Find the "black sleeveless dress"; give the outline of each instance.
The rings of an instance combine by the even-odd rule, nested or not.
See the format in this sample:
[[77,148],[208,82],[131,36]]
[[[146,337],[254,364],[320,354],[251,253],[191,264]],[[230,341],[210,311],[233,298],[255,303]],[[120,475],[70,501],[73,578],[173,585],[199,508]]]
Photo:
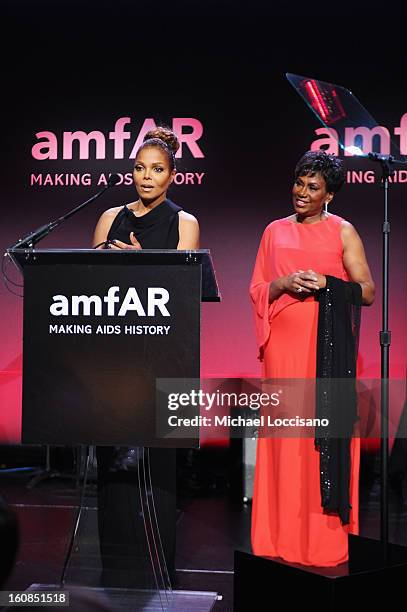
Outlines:
[[125,205],[115,218],[109,231],[107,239],[110,240],[117,239],[131,245],[130,233],[134,232],[143,249],[176,249],[179,241],[178,219],[178,214],[182,209],[167,198],[162,203],[145,215],[138,217]]
[[[138,489],[138,477],[136,465],[132,470],[132,459],[137,454],[133,449],[97,446],[98,478],[98,527],[103,570],[102,581],[105,586],[134,587],[138,579],[137,566],[140,562],[140,552],[146,544],[143,522],[140,516],[140,495]],[[138,217],[126,206],[121,209],[114,220],[108,234],[108,240],[117,239],[131,245],[130,233],[134,232],[143,249],[176,249],[179,241],[178,214],[182,209],[167,198],[161,204],[145,215]],[[176,449],[149,448],[149,453],[155,505],[163,548],[171,581],[175,582],[176,483]]]

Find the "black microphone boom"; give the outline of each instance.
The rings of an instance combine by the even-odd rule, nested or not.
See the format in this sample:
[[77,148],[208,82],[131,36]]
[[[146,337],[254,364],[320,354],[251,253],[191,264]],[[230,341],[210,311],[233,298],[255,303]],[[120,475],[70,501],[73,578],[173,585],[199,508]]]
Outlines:
[[107,181],[107,185],[110,186],[112,186],[120,182],[120,176],[117,174],[111,174],[108,179]]
[[55,220],[50,222],[47,224],[40,227],[36,230],[20,240],[15,244],[7,249],[9,251],[13,251],[14,249],[25,248],[34,248],[35,244],[41,240],[66,220],[102,195],[108,189],[120,182],[120,178],[118,174],[111,174],[108,179],[105,187],[93,196],[64,215]]

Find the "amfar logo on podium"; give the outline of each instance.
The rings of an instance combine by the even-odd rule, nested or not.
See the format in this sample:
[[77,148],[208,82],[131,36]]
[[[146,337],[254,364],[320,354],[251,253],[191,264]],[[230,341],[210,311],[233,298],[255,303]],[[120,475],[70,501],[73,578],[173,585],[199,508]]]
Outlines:
[[[116,316],[123,317],[132,312],[141,317],[154,317],[159,313],[166,318],[171,316],[166,306],[170,298],[168,290],[162,287],[148,287],[146,304],[143,304],[135,287],[129,287],[123,299],[119,297],[121,287],[113,286],[108,289],[106,296],[92,295],[74,295],[68,296],[60,294],[52,296],[53,302],[49,308],[50,314],[55,317],[101,317],[105,316],[112,317]],[[49,334],[72,334],[87,335],[91,334],[118,335],[122,334],[129,335],[168,335],[171,328],[171,325],[110,325],[104,324],[98,325],[94,328],[91,324],[49,324]],[[116,312],[118,303],[120,306]]]
[[[116,304],[120,303],[120,287],[114,285],[108,289],[107,294],[103,298],[98,295],[72,295],[70,298],[64,295],[57,295],[53,296],[53,302],[49,309],[50,313],[54,316],[117,316],[121,317],[125,316],[128,312],[133,311],[139,316],[146,317],[144,316],[155,317],[157,308],[163,316],[168,317],[171,315],[165,305],[169,300],[169,293],[167,289],[160,287],[149,287],[147,291],[147,314],[135,287],[129,287],[117,313],[116,312]],[[107,305],[106,309],[103,308],[104,304]]]

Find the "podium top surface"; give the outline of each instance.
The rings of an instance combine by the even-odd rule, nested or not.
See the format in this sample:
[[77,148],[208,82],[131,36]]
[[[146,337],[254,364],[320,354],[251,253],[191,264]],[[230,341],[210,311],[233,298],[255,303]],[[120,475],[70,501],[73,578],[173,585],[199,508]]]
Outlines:
[[221,298],[219,291],[210,251],[209,249],[189,250],[166,249],[118,250],[94,249],[68,249],[64,248],[54,249],[30,249],[26,248],[16,249],[7,249],[8,255],[12,258],[23,274],[26,267],[42,265],[137,265],[149,266],[160,265],[176,266],[181,265],[200,265],[202,269],[202,301],[209,301],[220,302]]

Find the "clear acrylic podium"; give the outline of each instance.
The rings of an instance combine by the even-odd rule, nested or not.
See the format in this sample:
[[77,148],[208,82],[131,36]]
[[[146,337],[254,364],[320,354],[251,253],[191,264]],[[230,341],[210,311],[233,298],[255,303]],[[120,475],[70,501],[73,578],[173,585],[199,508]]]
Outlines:
[[156,427],[156,378],[199,380],[200,358],[200,301],[221,301],[209,251],[145,250],[140,251],[43,249],[11,249],[7,252],[24,274],[23,396],[22,444],[83,445],[89,451],[93,446],[114,448],[131,447],[135,459],[131,477],[137,480],[137,498],[129,505],[140,537],[124,565],[133,564],[132,583],[124,588],[99,584],[101,567],[96,512],[85,503],[86,470],[80,504],[60,585],[66,589],[70,585],[90,586],[107,594],[118,608],[142,610],[211,610],[217,594],[173,591],[166,561],[165,543],[160,536],[160,523],[153,493],[154,487],[153,460],[149,455],[160,449],[199,447],[199,434],[185,440],[159,436]]

